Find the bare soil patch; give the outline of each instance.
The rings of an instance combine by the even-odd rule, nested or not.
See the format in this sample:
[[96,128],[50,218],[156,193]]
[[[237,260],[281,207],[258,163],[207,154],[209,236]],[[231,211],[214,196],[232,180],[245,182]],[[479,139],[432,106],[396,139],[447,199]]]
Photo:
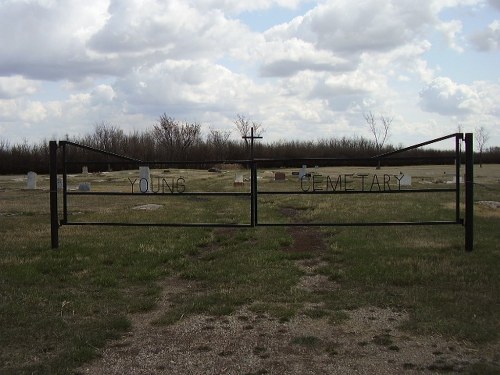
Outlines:
[[326,319],[313,319],[301,314],[286,323],[265,314],[253,313],[247,306],[228,317],[194,316],[169,326],[155,326],[150,323],[169,306],[168,298],[171,293],[190,290],[190,284],[174,278],[168,280],[167,289],[158,309],[152,312],[133,316],[133,328],[131,332],[106,347],[98,360],[79,369],[77,374],[276,374],[342,374],[346,373],[369,374],[389,374],[402,373],[415,374],[445,372],[461,372],[474,363],[485,360],[462,343],[448,341],[438,337],[425,337],[411,336],[397,328],[407,317],[407,312],[375,308],[363,308],[347,312],[350,319],[340,326],[333,325]]
[[[465,343],[451,341],[444,338],[412,335],[399,328],[408,318],[408,311],[367,307],[344,312],[350,317],[341,324],[335,324],[327,317],[312,317],[306,312],[323,306],[306,306],[293,318],[287,321],[265,314],[252,311],[252,305],[244,306],[231,315],[218,317],[203,315],[192,316],[167,326],[157,326],[152,323],[172,307],[171,298],[177,295],[197,291],[197,284],[174,277],[165,280],[163,293],[155,311],[130,316],[133,329],[120,339],[111,343],[101,351],[99,359],[77,370],[78,374],[270,374],[414,374],[457,373],[466,372],[474,363],[498,364],[497,344],[479,353]],[[296,286],[310,292],[334,290],[343,286],[315,273],[318,268],[324,266],[320,256],[324,245],[319,230],[295,227],[290,229],[295,243],[283,250],[293,252],[316,250],[319,256],[297,261],[297,266],[307,273]]]

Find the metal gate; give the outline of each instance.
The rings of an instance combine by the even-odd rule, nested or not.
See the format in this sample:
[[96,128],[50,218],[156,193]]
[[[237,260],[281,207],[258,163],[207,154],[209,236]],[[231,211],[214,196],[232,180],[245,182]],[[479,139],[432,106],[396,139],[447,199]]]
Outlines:
[[[473,251],[473,133],[456,133],[370,158],[308,158],[286,159],[263,159],[254,157],[254,139],[261,138],[254,136],[252,128],[250,139],[250,158],[245,160],[158,161],[144,161],[68,141],[50,141],[50,190],[51,240],[52,248],[59,248],[59,228],[66,225],[137,226],[188,227],[244,227],[267,226],[383,226],[439,225],[463,225],[465,230],[465,250]],[[68,199],[74,196],[99,196],[120,197],[144,195],[148,191],[134,190],[134,181],[131,192],[117,191],[69,191],[68,186],[68,169],[81,165],[129,167],[144,166],[162,168],[172,166],[195,167],[229,163],[246,165],[250,173],[250,191],[188,191],[182,181],[177,181],[175,197],[200,197],[240,197],[249,201],[248,212],[249,216],[246,222],[229,223],[211,222],[178,222],[174,223],[156,222],[78,221],[70,220],[68,213]],[[307,221],[282,222],[262,218],[259,213],[262,203],[259,199],[275,195],[298,196],[328,196],[365,195],[418,194],[421,193],[454,193],[455,216],[448,220],[418,220],[344,221],[332,220],[311,222]],[[424,164],[437,164],[454,165],[455,181],[448,186],[402,189],[400,184],[394,188],[394,181],[390,175],[383,175],[382,181],[377,175],[373,175],[369,190],[367,184],[368,174],[346,174],[335,179],[319,174],[297,176],[300,189],[291,190],[283,189],[270,191],[259,187],[258,171],[277,165],[342,166],[366,166]],[[404,156],[409,151],[449,139],[455,139],[455,151],[453,156],[440,157]],[[71,147],[99,156],[96,160],[73,160],[68,156]],[[465,195],[463,201],[465,208],[465,213],[463,218],[460,207],[462,200],[460,174],[463,161],[465,161]],[[174,191],[167,181],[168,191],[157,190],[148,196],[173,196]],[[462,155],[461,143],[465,143],[465,155]],[[61,218],[59,207],[62,202]],[[353,187],[356,178],[357,188]],[[63,196],[59,203],[59,195]],[[58,182],[58,172],[61,176]]]

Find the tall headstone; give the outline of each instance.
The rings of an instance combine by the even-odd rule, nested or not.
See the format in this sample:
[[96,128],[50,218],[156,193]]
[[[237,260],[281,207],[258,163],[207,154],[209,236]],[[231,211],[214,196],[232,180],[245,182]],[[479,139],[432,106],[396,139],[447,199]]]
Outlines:
[[140,166],[139,169],[139,173],[140,177],[139,184],[140,192],[142,193],[146,193],[151,192],[151,183],[150,168],[147,166]]
[[87,176],[88,174],[88,166],[83,166],[82,169],[82,175]]
[[307,165],[302,165],[302,167],[300,171],[299,172],[299,179],[302,179],[305,175],[306,177],[307,171]]
[[27,189],[36,189],[36,185],[37,175],[35,172],[30,171],[27,175]]
[[63,190],[63,179],[62,177],[58,177],[57,180],[57,190],[60,192],[64,191]]

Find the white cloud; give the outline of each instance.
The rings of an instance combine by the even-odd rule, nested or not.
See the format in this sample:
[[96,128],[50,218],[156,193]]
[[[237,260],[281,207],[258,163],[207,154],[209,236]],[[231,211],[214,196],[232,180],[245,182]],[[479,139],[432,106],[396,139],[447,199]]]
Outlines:
[[23,121],[31,123],[35,122],[39,122],[43,120],[47,117],[47,112],[43,104],[37,100],[33,102],[28,102],[26,106],[21,113],[20,117]]
[[23,77],[18,75],[19,76],[5,77],[0,77],[0,99],[6,99],[18,97],[26,95],[31,95],[35,93],[40,85],[40,83],[30,80],[28,80]]
[[201,9],[207,10],[212,9],[220,9],[232,14],[238,14],[244,12],[248,12],[269,9],[276,6],[284,8],[295,9],[305,0],[255,0],[251,1],[231,0],[198,0],[197,3]]
[[447,43],[449,47],[459,52],[463,52],[465,50],[456,42],[457,36],[462,30],[462,22],[458,20],[451,20],[453,21],[439,23],[436,27],[437,30],[441,32],[444,36]]
[[415,39],[425,25],[433,23],[435,19],[429,6],[429,2],[418,2],[407,0],[400,1],[366,0],[359,2],[354,7],[352,2],[347,0],[325,2],[317,6],[302,17],[297,17],[293,22],[275,27],[266,33],[269,38],[291,39],[293,36],[314,44],[319,48],[339,53],[350,54],[365,51],[387,51],[402,45]]
[[98,29],[105,19],[106,2],[85,0],[65,1],[11,1],[3,1],[0,5],[0,43],[2,50],[0,57],[0,75],[22,75],[26,77],[49,79],[80,77],[93,71],[102,72],[110,70],[109,66],[104,68],[95,56],[91,56],[85,48],[85,40]]
[[420,92],[420,106],[425,111],[432,112],[447,116],[462,116],[466,115],[483,116],[498,116],[500,113],[500,105],[496,99],[500,93],[500,83],[490,83],[482,81],[473,82],[471,85],[459,84],[446,77],[437,77]]
[[132,113],[143,112],[156,115],[166,111],[173,115],[178,114],[184,117],[188,115],[195,116],[208,111],[219,111],[236,113],[238,107],[245,103],[250,103],[260,95],[258,86],[246,77],[233,73],[225,67],[205,61],[173,60],[168,60],[150,67],[142,67],[116,83],[115,90],[120,100],[127,103],[127,107]]
[[265,44],[265,52],[262,53],[262,59],[263,63],[260,70],[263,76],[285,77],[290,76],[300,71],[308,70],[317,71],[327,71],[334,72],[351,70],[352,66],[349,60],[335,56],[331,52],[323,50],[317,50],[313,44],[294,38],[286,41],[272,41]]
[[193,58],[213,56],[221,56],[225,50],[236,42],[235,36],[243,34],[246,29],[240,22],[228,19],[220,10],[209,10],[202,12],[188,2],[177,0],[164,1],[146,0],[140,2],[133,0],[112,0],[108,10],[109,18],[106,23],[89,41],[89,47],[103,54],[116,53],[130,55],[138,54],[145,57],[150,61],[156,56],[160,58]]
[[91,103],[95,105],[107,104],[112,102],[116,95],[112,87],[108,85],[101,84],[96,87],[91,93]]
[[470,39],[473,45],[477,50],[486,52],[489,51],[500,51],[500,20],[495,20],[484,30],[480,32],[476,33],[470,37]]

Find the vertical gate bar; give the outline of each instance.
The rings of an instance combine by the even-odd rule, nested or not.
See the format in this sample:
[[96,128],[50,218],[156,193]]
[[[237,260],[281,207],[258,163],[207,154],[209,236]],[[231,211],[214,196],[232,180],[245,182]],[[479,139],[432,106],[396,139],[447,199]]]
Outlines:
[[256,172],[254,158],[254,130],[252,126],[251,130],[250,141],[250,148],[251,170],[251,225],[254,228],[256,224],[256,186],[255,182],[256,178]]
[[256,196],[255,185],[254,181],[255,177],[255,166],[253,160],[251,163],[251,176],[250,180],[251,192],[251,226],[254,227],[256,226],[256,219],[255,221],[256,215],[256,202],[255,204]]
[[59,228],[58,217],[57,176],[57,141],[49,141],[49,156],[50,162],[49,166],[50,180],[50,206],[51,228],[51,246],[53,250],[59,247],[59,243],[58,230]]
[[460,221],[460,178],[461,160],[461,156],[460,147],[463,136],[462,134],[457,134],[455,140],[456,156],[455,154],[456,176],[456,222],[459,223]]
[[67,168],[66,161],[67,163],[66,156],[67,158],[66,149],[66,142],[60,142],[62,143],[63,175],[63,223],[67,223],[68,212],[67,211]]
[[473,251],[473,203],[474,205],[473,192],[474,179],[473,170],[474,157],[473,150],[473,133],[466,133],[465,136],[466,160],[465,183],[465,248],[467,252]]

